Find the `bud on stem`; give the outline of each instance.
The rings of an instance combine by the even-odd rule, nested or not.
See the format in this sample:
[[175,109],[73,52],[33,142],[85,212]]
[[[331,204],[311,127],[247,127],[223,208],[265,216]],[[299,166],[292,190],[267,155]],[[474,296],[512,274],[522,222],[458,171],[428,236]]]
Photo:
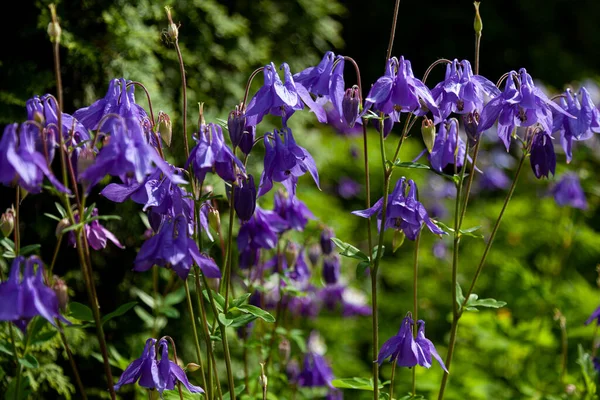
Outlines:
[[50,38],[53,43],[60,43],[61,37],[61,33],[62,31],[57,18],[56,12],[56,8],[54,4],[50,4],[49,7],[51,14],[52,21],[48,25],[47,31]]
[[480,2],[476,1],[473,3],[475,8],[475,13],[474,28],[476,35],[480,37],[482,34],[483,23],[479,12],[479,8]]

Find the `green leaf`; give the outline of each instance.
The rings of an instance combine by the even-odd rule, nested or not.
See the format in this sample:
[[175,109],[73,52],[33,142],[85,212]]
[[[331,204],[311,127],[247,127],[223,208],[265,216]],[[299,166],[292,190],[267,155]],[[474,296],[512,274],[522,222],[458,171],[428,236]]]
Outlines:
[[[216,292],[212,290],[211,289],[213,299],[214,299],[217,310],[223,312],[225,304],[225,300],[223,296]],[[203,293],[206,299],[210,301],[210,298],[208,294],[207,290],[203,290]]]
[[10,350],[7,344],[0,342],[0,352],[4,353],[12,357],[13,355],[13,354],[12,350]]
[[[243,384],[234,388],[234,392],[236,397],[238,397],[244,390],[245,389],[245,385]],[[231,398],[229,391],[223,394],[223,400],[226,400]]]
[[370,265],[370,262],[368,261],[362,261],[357,265],[356,270],[356,274],[355,272],[356,279],[360,279],[364,277],[364,274],[367,269]]
[[258,307],[249,304],[245,304],[238,307],[239,310],[245,313],[249,313],[255,316],[264,320],[264,321],[272,323],[275,322],[275,318],[268,312]]
[[57,202],[55,202],[55,205],[58,211],[62,218],[65,218],[67,215],[67,213],[65,209]]
[[180,303],[184,300],[186,296],[184,287],[181,287],[181,288],[177,290],[166,295],[163,302],[165,305],[172,306],[176,305]]
[[103,324],[112,319],[122,315],[124,314],[138,304],[135,300],[134,302],[130,302],[122,305],[119,307],[114,311],[106,315],[102,318],[102,324]]
[[31,354],[27,354],[24,358],[19,358],[18,362],[26,368],[32,369],[36,369],[39,367],[39,363],[37,359],[32,355]]
[[160,310],[160,312],[169,318],[176,319],[180,317],[180,313],[179,312],[176,308],[170,307],[162,307]]
[[44,343],[52,339],[56,336],[57,332],[56,330],[51,330],[53,331],[49,331],[42,333],[40,333],[34,337],[31,341],[31,345],[39,345]]
[[41,245],[39,244],[34,244],[26,246],[20,248],[20,252],[19,250],[20,255],[25,256],[33,253],[37,250],[41,248]]
[[257,316],[247,313],[249,314],[243,314],[238,316],[234,318],[232,323],[230,325],[231,328],[239,328],[245,326],[249,323],[253,321],[257,318]]
[[220,323],[226,327],[230,326],[233,322],[233,318],[229,318],[229,317],[222,313],[219,313],[218,315],[218,319]]
[[465,299],[464,294],[463,296],[462,288],[461,288],[459,283],[457,281],[456,286],[456,299],[455,299],[458,305],[458,308],[459,312]]
[[478,294],[471,294],[465,305],[465,309],[471,311],[478,311],[477,307],[500,308],[506,305],[507,303],[502,301],[498,301],[492,298],[482,299],[478,299]]
[[356,259],[363,261],[369,261],[369,257],[359,249],[352,245],[342,241],[337,238],[333,238],[331,239],[341,251],[339,254],[348,257]]
[[62,220],[58,217],[57,217],[54,215],[48,213],[44,213],[43,215],[49,218],[57,221],[59,222]]
[[425,169],[430,170],[431,168],[427,165],[419,163],[413,162],[400,162],[400,160],[398,160],[393,164],[395,167],[404,168]]
[[482,239],[485,237],[482,233],[477,233],[475,232],[481,228],[481,226],[476,226],[471,228],[465,229],[461,229],[460,231],[461,235],[466,236]]
[[156,307],[155,299],[150,295],[146,293],[138,288],[133,288],[132,290],[136,296],[137,295],[140,299],[140,300],[152,309]]
[[[374,386],[372,380],[367,378],[355,377],[351,378],[336,379],[332,381],[332,385],[337,388],[348,389],[361,390],[370,391],[374,391]],[[380,383],[379,388],[384,388]]]
[[251,295],[251,293],[247,293],[232,301],[232,307],[238,307],[246,302]]
[[70,316],[78,320],[83,321],[89,322],[94,320],[92,310],[87,306],[83,304],[76,302],[71,302],[69,305]]

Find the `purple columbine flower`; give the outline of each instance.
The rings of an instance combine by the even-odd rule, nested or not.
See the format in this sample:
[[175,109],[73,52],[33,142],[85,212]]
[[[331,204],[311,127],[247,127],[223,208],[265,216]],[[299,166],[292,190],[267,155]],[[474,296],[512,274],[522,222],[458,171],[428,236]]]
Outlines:
[[[56,101],[50,94],[44,94],[41,98],[37,95],[26,101],[27,120],[36,120],[36,113],[44,117],[44,127],[53,127],[57,133],[58,118]],[[67,139],[71,137],[71,132],[74,140],[74,145],[90,139],[89,133],[82,123],[72,116],[63,112],[61,116],[63,137]]]
[[556,166],[556,157],[553,144],[550,135],[542,131],[538,131],[534,135],[531,146],[530,159],[531,166],[536,178],[540,179],[542,177],[548,177],[550,172],[554,175]]
[[456,59],[451,63],[447,64],[446,69],[445,79],[437,85],[431,91],[432,96],[436,101],[439,106],[442,118],[446,118],[453,112],[459,114],[468,114],[476,111],[481,112],[484,104],[485,96],[496,97],[501,93],[494,84],[485,77],[478,75],[474,75],[469,61],[465,60],[460,62]]
[[234,110],[230,112],[227,122],[229,135],[234,148],[239,146],[246,127],[246,115],[244,111],[240,109],[237,105]]
[[345,285],[340,282],[334,285],[328,285],[321,289],[318,294],[319,298],[326,308],[333,311],[337,309],[338,305],[341,305],[342,315],[345,318],[359,316],[366,316],[372,314],[372,309],[367,303],[367,299],[364,293],[353,288]]
[[360,101],[359,96],[359,89],[356,85],[351,88],[346,89],[344,95],[341,106],[342,110],[343,119],[349,129],[353,128],[358,118]]
[[303,105],[297,92],[295,83],[287,63],[282,63],[280,69],[284,69],[284,75],[285,83],[282,82],[273,63],[264,66],[263,74],[264,78],[264,84],[254,96],[248,105],[246,112],[247,124],[251,126],[255,126],[260,123],[265,115],[270,114],[282,117],[284,126],[293,113],[297,110],[303,109]]
[[581,209],[587,209],[587,203],[586,198],[577,175],[573,173],[564,173],[551,190],[551,192],[556,202],[560,206],[569,206]]
[[293,76],[294,80],[297,85],[302,85],[308,92],[318,96],[329,96],[330,92],[330,84],[334,62],[336,58],[335,54],[331,51],[327,51],[317,66],[309,67]]
[[73,115],[86,129],[93,130],[97,130],[101,128],[99,125],[102,118],[109,114],[117,114],[129,118],[135,118],[137,122],[141,125],[143,120],[148,120],[148,116],[143,108],[135,103],[134,86],[132,85],[125,91],[126,85],[131,82],[122,78],[120,79],[114,79],[110,81],[108,90],[104,98],[98,100],[91,105],[77,110]]
[[172,181],[176,183],[186,183],[183,179],[173,174],[171,168],[159,155],[156,149],[146,142],[141,126],[132,118],[122,118],[114,117],[112,123],[112,130],[108,142],[100,151],[94,162],[77,178],[84,183],[88,191],[107,175],[118,176],[124,181],[129,177],[134,177],[138,183],[142,183],[148,175],[155,171],[154,164]]
[[416,341],[413,337],[412,329],[414,322],[409,312],[402,322],[401,326],[397,334],[384,343],[380,350],[378,357],[378,363],[381,365],[386,358],[390,357],[390,362],[396,362],[398,366],[405,367],[412,367],[419,365],[427,368],[431,367],[432,358],[435,358],[440,364],[443,370],[448,372],[442,360],[431,341],[426,338],[424,332],[424,321],[418,320],[419,327]]
[[195,175],[199,182],[203,182],[207,173],[214,171],[223,179],[230,182],[235,180],[236,176],[234,168],[234,163],[241,171],[245,171],[243,164],[232,152],[230,148],[225,144],[221,126],[210,122],[205,128],[200,131],[196,139],[198,144],[191,150],[190,155],[185,165],[186,169],[191,163]]
[[326,255],[330,255],[333,251],[334,245],[333,241],[331,239],[336,236],[335,235],[332,229],[328,227],[326,227],[321,233],[320,238],[320,242],[321,250],[322,254]]
[[[122,249],[125,248],[119,241],[114,234],[100,224],[100,220],[95,220],[85,225],[84,229],[87,241],[94,250],[100,250],[106,247],[108,239],[118,247]],[[68,240],[70,245],[76,248],[76,240],[74,231],[70,231]],[[97,208],[94,208],[90,216],[91,217],[97,217],[99,214]],[[77,224],[80,220],[80,216],[76,213],[75,218]]]
[[48,162],[44,156],[36,150],[35,137],[37,131],[39,135],[39,128],[32,124],[26,123],[19,126],[15,123],[6,126],[0,142],[0,183],[10,187],[16,183],[31,193],[40,193],[44,175],[48,178],[55,188],[62,192],[70,194],[71,192],[60,183],[52,173],[48,166]]
[[289,224],[273,211],[265,210],[256,205],[254,214],[250,220],[243,224],[239,231],[237,240],[238,248],[241,253],[248,248],[256,250],[260,248],[267,249],[273,249],[277,244],[278,238],[278,234],[283,232],[289,228]]
[[490,166],[485,169],[483,173],[479,182],[479,190],[499,190],[508,188],[510,186],[511,182],[510,178],[505,174],[503,170],[494,166]]
[[[264,168],[261,178],[258,195],[259,197],[270,191],[273,186],[273,181],[282,183],[286,188],[290,196],[294,197],[295,195],[298,178],[303,175],[308,171],[319,188],[319,178],[317,169],[313,158],[307,150],[297,145],[289,128],[284,128],[280,131],[274,130],[273,134],[268,133],[264,135],[264,141],[266,152],[264,160]],[[274,144],[271,144],[270,136],[273,138]]]
[[307,224],[309,219],[315,219],[314,215],[308,208],[305,203],[295,197],[292,197],[286,194],[282,191],[275,192],[274,201],[274,211],[283,219],[288,223],[289,228],[299,231],[303,231]]
[[340,259],[337,254],[333,254],[325,257],[323,261],[323,266],[322,273],[324,281],[328,285],[333,285],[337,283],[339,279],[340,275]]
[[554,113],[553,132],[560,131],[560,140],[567,157],[567,162],[570,162],[572,158],[572,144],[573,140],[579,141],[588,139],[592,137],[593,133],[600,133],[600,112],[593,103],[589,93],[585,87],[581,87],[578,94],[574,95],[570,89],[567,89],[564,94],[565,97],[561,98],[561,106],[563,110],[576,117],[576,119],[570,118],[560,113]]
[[293,280],[297,282],[307,282],[310,278],[311,272],[306,262],[305,253],[305,249],[301,248],[298,253],[298,257],[297,257],[293,268],[288,272],[288,276]]
[[600,307],[599,307],[594,310],[594,311],[587,320],[586,319],[585,325],[588,325],[594,321],[596,321],[596,325],[600,325]]
[[[363,114],[371,108],[378,112],[386,114],[392,122],[397,122],[399,117],[395,112],[406,112],[413,113],[418,116],[425,115],[429,110],[433,113],[435,123],[441,121],[441,115],[435,101],[426,85],[420,80],[414,77],[410,61],[406,60],[402,56],[399,60],[394,57],[388,60],[385,75],[379,78],[371,88],[365,100],[365,102]],[[391,125],[388,129],[384,129],[384,134],[390,133]]]
[[234,208],[238,216],[242,222],[247,222],[254,214],[256,207],[256,201],[257,193],[253,176],[249,174],[247,179],[243,177],[238,178],[237,183],[234,187]]
[[463,165],[466,148],[465,144],[458,134],[458,122],[455,118],[441,123],[439,131],[436,136],[432,147],[430,151],[429,159],[432,167],[435,171],[442,173],[445,167],[449,165],[456,165],[457,168],[461,168]]
[[319,387],[326,386],[333,389],[332,381],[334,376],[330,366],[324,357],[325,348],[320,337],[316,332],[312,332],[308,340],[307,345],[308,350],[305,356],[302,370],[298,378],[298,386],[303,387]]
[[351,178],[347,177],[341,177],[338,184],[337,192],[342,198],[347,199],[351,199],[355,197],[360,193],[361,189],[361,185],[357,182]]
[[134,271],[146,271],[155,265],[172,268],[182,280],[186,280],[191,267],[194,262],[199,266],[203,274],[208,278],[220,278],[222,274],[212,258],[200,253],[194,240],[188,236],[188,222],[183,215],[179,215],[174,218],[168,218],[164,220],[157,234],[149,239],[143,244],[138,253],[134,262]]
[[[71,323],[60,315],[58,300],[54,291],[44,284],[42,261],[36,256],[32,256],[27,259],[20,255],[13,260],[8,280],[0,283],[0,321],[11,321],[24,332],[31,319],[39,315],[56,327],[56,318],[67,324]],[[21,268],[24,263],[25,268],[21,279]],[[37,266],[37,270],[34,274],[34,266]]]
[[[515,71],[510,72],[506,82],[504,91],[488,103],[482,110],[477,131],[479,133],[486,131],[498,120],[498,135],[508,151],[513,131],[516,127],[529,127],[539,122],[545,132],[552,132],[553,119],[552,112],[554,111],[571,118],[574,117],[549,99],[540,89],[535,86],[531,77],[524,68],[520,68],[518,76]],[[518,79],[518,86],[514,81]]]
[[156,347],[156,339],[151,338],[147,340],[141,357],[133,361],[124,371],[119,380],[114,387],[117,391],[124,385],[137,383],[142,387],[149,389],[155,389],[160,393],[161,397],[164,390],[174,390],[177,381],[181,382],[191,393],[205,393],[202,388],[190,384],[184,371],[175,363],[169,360],[168,347],[168,342],[164,339],[158,340],[158,347],[162,357],[158,361]]
[[[398,180],[392,194],[388,195],[388,204],[383,229],[393,228],[398,230],[402,230],[408,239],[415,240],[422,228],[424,223],[432,233],[439,235],[446,234],[429,217],[425,208],[417,199],[417,191],[416,184],[412,180],[404,178]],[[368,218],[377,213],[378,227],[381,230],[383,197],[370,208],[365,210],[353,211],[352,214],[362,217]]]

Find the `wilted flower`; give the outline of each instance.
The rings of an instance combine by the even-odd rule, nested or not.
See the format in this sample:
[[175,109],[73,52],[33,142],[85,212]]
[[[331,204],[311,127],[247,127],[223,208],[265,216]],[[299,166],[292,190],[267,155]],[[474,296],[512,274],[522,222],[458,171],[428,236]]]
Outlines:
[[292,197],[286,194],[282,191],[278,191],[274,197],[274,211],[283,219],[288,223],[290,229],[293,229],[299,231],[303,231],[307,224],[309,219],[315,219],[314,215],[308,208],[305,203],[295,197]]
[[[124,247],[114,235],[114,234],[101,225],[99,220],[97,219],[85,224],[84,229],[88,244],[95,250],[100,250],[106,247],[107,243],[107,239],[114,243],[118,248],[124,249]],[[69,243],[74,247],[76,247],[76,240],[74,231],[69,231]],[[96,209],[95,207],[89,217],[96,217],[99,215],[97,207]],[[77,224],[80,220],[79,214],[75,214],[75,221]]]
[[478,75],[474,75],[469,61],[465,60],[460,62],[455,58],[452,63],[447,64],[446,69],[445,79],[437,85],[431,92],[432,96],[436,101],[439,106],[442,118],[446,118],[453,112],[459,114],[466,114],[482,110],[485,96],[495,97],[501,93],[494,84],[485,77]]
[[553,118],[552,114],[553,110],[568,117],[573,117],[556,104],[549,100],[545,94],[535,86],[531,77],[524,68],[520,68],[518,76],[518,87],[515,82],[518,74],[512,70],[509,74],[503,92],[488,103],[481,112],[480,121],[477,129],[479,133],[486,131],[498,120],[498,135],[508,151],[510,144],[511,136],[515,127],[529,127],[539,122],[545,132],[552,132]]
[[587,203],[586,198],[577,175],[573,173],[567,173],[562,175],[560,179],[551,190],[551,192],[556,202],[560,206],[569,206],[582,209],[587,209]]
[[[44,283],[42,261],[36,256],[32,256],[27,259],[21,255],[13,260],[8,280],[0,283],[0,321],[10,321],[14,323],[24,332],[30,320],[39,315],[56,327],[56,318],[67,324],[71,323],[59,314],[59,304],[55,292]],[[21,279],[21,268],[24,263],[25,268]],[[34,274],[34,266],[37,266],[37,270]]]
[[550,135],[542,131],[538,131],[534,136],[532,140],[530,159],[531,166],[536,178],[548,177],[550,172],[554,175],[556,166],[556,156]]
[[[289,128],[285,128],[280,131],[274,130],[272,135],[268,133],[264,135],[264,141],[266,152],[264,160],[264,168],[261,178],[258,195],[259,197],[270,191],[273,186],[273,181],[282,183],[286,188],[290,196],[294,197],[295,195],[298,178],[303,175],[308,171],[319,188],[319,178],[316,166],[313,158],[307,150],[297,145]],[[273,137],[274,144],[271,144],[270,136]]]
[[186,169],[191,163],[195,175],[199,182],[203,182],[205,178],[206,173],[214,171],[223,179],[230,182],[235,180],[236,176],[234,168],[234,163],[241,171],[245,171],[244,165],[232,152],[226,144],[224,140],[221,126],[209,122],[206,128],[201,130],[196,139],[198,143],[191,151],[188,159],[185,165]]
[[134,271],[146,271],[154,265],[172,268],[182,280],[187,279],[191,267],[194,262],[199,266],[203,274],[208,278],[221,278],[221,273],[213,259],[200,253],[195,241],[188,236],[187,222],[185,216],[179,215],[174,218],[168,218],[164,220],[157,234],[144,242],[138,253],[134,262]]
[[[412,180],[404,178],[398,180],[392,194],[388,195],[388,206],[386,212],[383,229],[393,228],[403,231],[408,239],[415,240],[420,231],[424,223],[432,233],[440,235],[446,233],[439,228],[429,217],[423,205],[417,199],[417,195],[416,184]],[[377,213],[378,227],[381,230],[383,197],[375,203],[371,208],[365,210],[353,211],[353,214],[361,217],[368,218]]]
[[265,115],[270,114],[282,117],[284,126],[289,118],[295,111],[303,108],[303,105],[298,95],[292,74],[287,63],[282,63],[281,67],[284,71],[285,79],[285,83],[282,82],[273,63],[270,63],[264,67],[263,73],[264,77],[264,84],[254,96],[248,105],[246,112],[247,124],[251,126],[255,126],[260,123]]
[[561,113],[555,112],[554,115],[553,132],[560,131],[560,140],[567,157],[567,162],[570,162],[572,158],[572,144],[573,140],[586,140],[592,137],[593,133],[600,133],[600,112],[593,103],[589,93],[585,87],[581,88],[576,96],[569,88],[565,91],[564,96],[561,100],[561,108],[577,118],[571,118]]
[[115,390],[119,390],[124,385],[137,383],[142,387],[149,389],[156,389],[162,395],[163,391],[175,389],[175,385],[179,381],[192,393],[204,393],[202,388],[190,384],[184,371],[175,363],[169,360],[168,347],[168,342],[164,339],[158,340],[158,348],[161,353],[161,358],[158,360],[156,348],[156,339],[151,338],[146,341],[144,350],[140,358],[133,361],[124,371],[119,380],[114,386]]

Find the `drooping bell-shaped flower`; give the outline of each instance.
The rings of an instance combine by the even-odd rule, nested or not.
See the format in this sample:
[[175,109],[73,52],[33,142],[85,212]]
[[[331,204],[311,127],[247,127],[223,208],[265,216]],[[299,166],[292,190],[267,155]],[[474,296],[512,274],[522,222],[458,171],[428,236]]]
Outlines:
[[173,269],[181,279],[186,280],[194,261],[199,266],[203,273],[208,278],[220,278],[222,274],[212,258],[200,253],[195,241],[188,234],[188,222],[183,215],[179,215],[174,218],[168,218],[164,220],[156,235],[147,240],[142,246],[139,251],[134,262],[134,271],[146,271],[154,265],[166,267]]
[[[113,233],[100,224],[100,221],[97,219],[90,222],[84,226],[84,231],[89,245],[95,250],[100,250],[106,247],[108,239],[120,248],[124,250],[124,246],[119,241]],[[74,231],[69,231],[69,244],[76,248],[76,240]],[[96,217],[99,215],[97,207],[96,209],[95,207],[89,217]],[[75,221],[77,224],[80,220],[79,214],[75,214]]]
[[362,187],[360,183],[349,177],[341,177],[337,187],[337,191],[338,195],[345,199],[351,199],[356,197],[361,191]]
[[[37,120],[36,116],[43,116],[43,126],[47,128],[54,129],[58,134],[58,126],[57,103],[53,96],[46,94],[41,97],[35,96],[26,102],[27,120]],[[63,112],[61,116],[62,128],[63,136],[66,140],[72,136],[74,140],[74,145],[90,139],[89,133],[84,125],[71,115]]]
[[535,175],[539,180],[542,177],[548,177],[550,173],[555,174],[556,162],[556,157],[553,144],[550,135],[542,131],[537,131],[532,140],[530,159],[532,169]]
[[6,126],[3,134],[0,140],[0,183],[7,186],[11,186],[16,183],[31,193],[40,193],[44,176],[48,178],[54,187],[59,191],[70,194],[70,191],[59,182],[48,167],[48,161],[43,154],[39,153],[36,149],[36,142],[35,138],[39,136],[39,129],[35,124],[25,123],[19,126],[15,123]]
[[414,77],[410,61],[406,60],[402,56],[399,60],[394,57],[388,60],[385,75],[379,78],[371,88],[365,100],[363,115],[369,109],[388,115],[388,119],[392,118],[393,123],[397,121],[399,117],[392,114],[395,112],[406,112],[413,113],[418,116],[425,115],[429,110],[433,114],[436,124],[441,119],[441,115],[435,101],[426,85],[420,80]]
[[323,355],[325,352],[325,347],[318,333],[312,331],[307,343],[307,352],[305,356],[302,369],[297,381],[298,386],[303,387],[321,387],[326,386],[333,389],[332,381],[334,377],[333,373],[329,364]]
[[[55,319],[59,319],[65,323],[70,324],[70,322],[60,315],[58,300],[54,291],[44,283],[42,261],[36,256],[32,256],[26,259],[22,256],[18,256],[12,262],[10,274],[7,280],[0,283],[0,321],[10,321],[14,323],[24,332],[30,320],[39,315],[56,327]],[[21,269],[24,264],[24,271],[21,279]],[[37,265],[37,271],[33,271]]]
[[586,140],[592,137],[593,133],[600,133],[600,112],[593,103],[589,93],[585,87],[581,87],[578,94],[574,95],[570,89],[567,89],[561,99],[561,108],[577,118],[570,118],[561,113],[555,112],[554,115],[553,132],[560,131],[560,139],[567,158],[567,162],[570,162],[572,158],[572,144],[574,140],[577,141]]
[[246,115],[244,111],[240,109],[237,105],[234,110],[230,112],[227,122],[230,139],[233,147],[237,147],[240,143],[246,126]]
[[544,132],[552,132],[553,118],[553,111],[573,119],[573,116],[551,101],[540,89],[535,86],[531,77],[523,67],[518,74],[512,70],[509,74],[503,92],[486,104],[481,112],[480,119],[477,129],[478,134],[487,130],[498,120],[498,135],[508,151],[512,134],[515,127],[529,127],[539,122]]
[[417,347],[417,354],[418,364],[426,368],[430,368],[432,364],[432,358],[436,359],[444,371],[448,372],[442,359],[437,352],[434,345],[430,340],[425,337],[425,322],[422,320],[417,321],[418,327],[418,331],[417,336],[415,340]]
[[234,187],[234,208],[238,216],[242,222],[248,221],[254,214],[256,207],[256,201],[257,193],[253,176],[249,174],[247,178],[242,177],[238,178],[237,183]]
[[424,223],[432,233],[439,235],[446,234],[430,219],[426,210],[422,204],[417,199],[417,191],[416,184],[412,180],[404,178],[398,180],[392,194],[388,195],[388,203],[385,220],[382,215],[383,198],[377,201],[370,209],[355,211],[351,212],[355,215],[366,218],[376,214],[378,223],[378,228],[382,230],[382,219],[384,224],[383,229],[387,229],[391,228],[403,231],[407,238],[414,241],[422,228]]
[[318,96],[328,96],[330,92],[330,83],[334,62],[336,57],[332,51],[327,51],[320,62],[317,66],[309,67],[298,73],[293,76],[295,83],[303,86],[308,92]]
[[358,117],[360,101],[359,96],[359,91],[358,86],[354,86],[346,90],[342,102],[342,111],[343,119],[349,129],[354,127]]
[[285,82],[282,82],[273,63],[264,66],[263,74],[264,76],[264,84],[254,96],[248,105],[246,112],[247,124],[251,126],[255,126],[260,123],[265,115],[270,114],[282,117],[284,126],[289,118],[295,111],[303,108],[303,104],[298,95],[295,83],[287,63],[282,63],[280,69],[284,69],[284,76]]
[[292,197],[282,191],[278,191],[274,197],[274,211],[283,219],[288,223],[289,228],[299,231],[303,231],[307,224],[309,219],[315,219],[314,215],[308,208],[305,203],[300,200],[296,197]]
[[455,58],[452,63],[447,64],[446,69],[445,79],[430,91],[439,106],[442,118],[447,118],[451,113],[462,114],[468,114],[476,111],[481,112],[484,102],[486,96],[495,97],[499,95],[500,91],[493,83],[483,76],[473,74],[470,62],[467,59],[460,62]]
[[449,165],[456,165],[456,168],[461,168],[463,165],[466,148],[465,144],[458,134],[458,121],[454,118],[449,121],[443,122],[439,125],[439,131],[436,136],[429,157],[430,162],[433,169],[441,173]]
[[585,195],[580,183],[579,178],[575,173],[564,173],[551,190],[551,192],[556,202],[560,206],[568,206],[581,209],[587,209],[587,203]]
[[156,339],[151,338],[147,340],[141,357],[133,361],[124,371],[119,380],[114,387],[117,391],[124,385],[137,383],[142,387],[149,389],[156,389],[162,397],[162,393],[166,390],[174,390],[177,383],[181,382],[186,389],[192,393],[204,393],[203,389],[190,383],[185,373],[181,367],[169,359],[168,342],[164,339],[158,340],[158,348],[161,355],[160,361],[157,356]]
[[329,255],[333,252],[334,244],[332,240],[330,240],[334,237],[335,237],[334,233],[332,229],[328,227],[326,227],[321,233],[320,240],[321,252],[325,255]]
[[327,285],[333,285],[337,283],[339,279],[340,275],[340,257],[336,254],[331,254],[333,255],[326,256],[323,261],[323,266],[322,273],[323,279]]
[[264,141],[266,152],[264,160],[264,168],[261,178],[258,195],[259,197],[270,191],[273,186],[273,182],[281,182],[286,188],[290,196],[294,197],[295,195],[298,178],[303,175],[308,171],[319,188],[319,178],[317,169],[313,158],[307,150],[297,145],[289,128],[284,128],[280,131],[274,130],[273,134],[265,134]]
[[245,171],[243,164],[232,152],[230,148],[225,144],[221,126],[213,123],[209,123],[200,131],[196,139],[198,144],[191,150],[190,155],[185,165],[186,169],[191,163],[195,175],[199,182],[203,182],[207,173],[214,171],[223,179],[230,182],[235,180],[236,176],[234,164],[242,171]]
[[253,249],[273,249],[277,244],[278,234],[283,232],[289,228],[287,222],[281,218],[278,214],[273,211],[265,210],[256,205],[255,213],[247,222],[242,225],[239,231],[237,241],[238,247],[241,253],[248,248]]

